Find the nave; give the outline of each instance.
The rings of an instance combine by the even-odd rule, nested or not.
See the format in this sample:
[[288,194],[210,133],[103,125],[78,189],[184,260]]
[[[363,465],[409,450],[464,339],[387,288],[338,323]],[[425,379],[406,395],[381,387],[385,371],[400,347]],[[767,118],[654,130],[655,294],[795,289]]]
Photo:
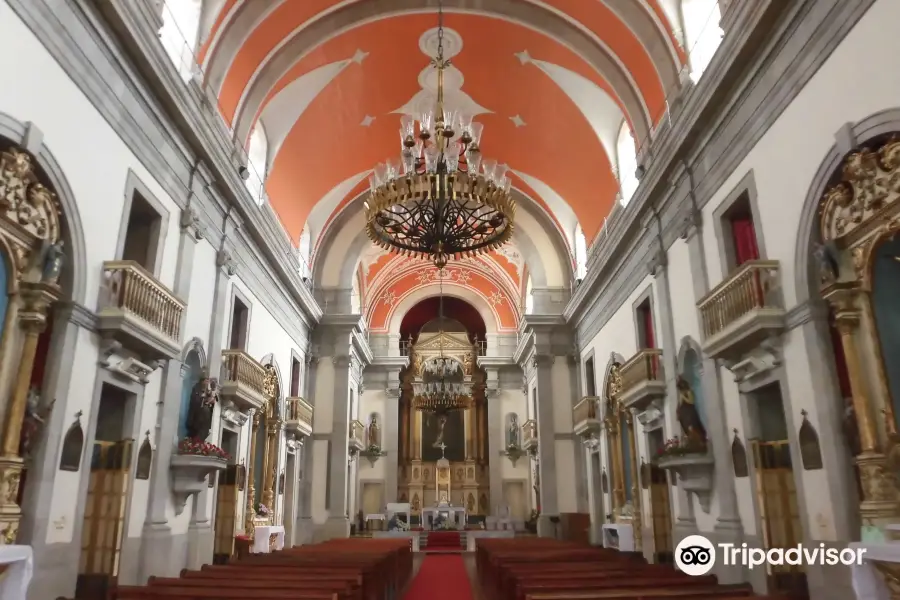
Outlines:
[[643,600],[677,598],[687,600],[736,600],[746,598],[767,598],[771,600],[789,600],[788,596],[756,596],[748,584],[721,585],[714,575],[691,576],[666,565],[648,564],[641,555],[544,538],[480,538],[473,553],[414,553],[407,539],[348,538],[264,553],[247,554],[221,565],[205,565],[199,570],[184,569],[178,577],[151,577],[146,586],[117,586],[104,600],[187,600],[254,598],[258,600],[298,599],[302,600],[433,600]]

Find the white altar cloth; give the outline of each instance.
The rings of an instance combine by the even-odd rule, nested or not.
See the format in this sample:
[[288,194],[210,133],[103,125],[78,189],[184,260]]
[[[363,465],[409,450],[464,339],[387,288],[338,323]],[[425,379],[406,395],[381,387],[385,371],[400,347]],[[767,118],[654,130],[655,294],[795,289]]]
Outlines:
[[270,547],[269,541],[272,534],[277,534],[275,549],[279,550],[283,549],[284,545],[285,530],[283,526],[256,526],[252,551],[254,553],[270,553]]
[[602,526],[603,540],[603,546],[607,548],[612,548],[624,552],[633,552],[635,548],[632,525],[628,524],[614,524],[605,524]]
[[852,583],[857,600],[891,600],[891,595],[882,577],[870,561],[881,561],[895,563],[900,563],[900,543],[895,542],[879,543],[853,542],[848,545],[852,548],[861,548],[866,550],[862,557],[862,564],[851,567]]
[[0,565],[7,565],[7,569],[0,579],[0,597],[4,600],[25,600],[33,571],[33,555],[31,546],[15,545],[2,545],[0,549]]

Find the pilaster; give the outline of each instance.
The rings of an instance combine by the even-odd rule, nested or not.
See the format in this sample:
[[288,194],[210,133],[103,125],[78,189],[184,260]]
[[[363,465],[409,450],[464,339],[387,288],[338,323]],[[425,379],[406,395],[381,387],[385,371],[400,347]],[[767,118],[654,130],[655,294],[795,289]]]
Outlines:
[[[488,369],[488,387],[486,391],[487,401],[488,441],[489,473],[489,486],[490,508],[491,514],[503,502],[502,460],[506,460],[500,455],[504,450],[504,423],[501,403],[499,397],[500,393],[498,375],[496,369]],[[491,386],[492,381],[495,385]]]
[[[716,361],[703,355],[701,383],[710,449],[717,458],[714,463],[715,487],[719,505],[719,514],[714,530],[717,543],[732,543],[739,546],[743,542],[744,532],[738,509],[733,467],[731,457],[727,423],[724,411],[721,376],[719,367]],[[684,164],[690,187],[691,208],[686,216],[683,236],[688,246],[691,267],[694,298],[698,303],[710,289],[709,275],[706,263],[702,231],[703,225],[701,215],[695,204],[693,175],[689,166]],[[714,571],[721,583],[728,584],[744,581],[742,569],[739,565],[726,566],[717,564]],[[690,519],[693,515],[693,505],[691,510],[677,517],[676,530],[679,534],[690,527]],[[674,388],[669,388],[670,395]]]

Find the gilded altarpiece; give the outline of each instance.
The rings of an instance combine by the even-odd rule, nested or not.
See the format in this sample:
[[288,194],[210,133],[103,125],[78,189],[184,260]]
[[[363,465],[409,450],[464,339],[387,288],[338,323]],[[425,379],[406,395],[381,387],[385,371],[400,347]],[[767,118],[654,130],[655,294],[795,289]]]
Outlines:
[[[410,366],[401,375],[401,390],[399,415],[400,447],[398,470],[398,498],[400,502],[410,502],[413,514],[420,515],[423,508],[434,506],[441,500],[439,490],[448,495],[447,501],[455,506],[465,507],[470,516],[488,515],[490,511],[489,486],[489,461],[487,447],[487,402],[484,390],[484,375],[476,366],[477,349],[467,338],[465,333],[436,332],[427,334],[423,332],[410,350]],[[417,411],[413,405],[413,382],[424,382],[426,362],[442,356],[458,362],[462,368],[463,381],[473,384],[473,401],[470,408],[443,416]],[[437,464],[443,455],[449,463],[449,468]]]
[[[247,503],[245,511],[244,531],[249,535],[254,531],[256,526],[278,524],[276,520],[281,516],[275,514],[276,476],[284,423],[280,403],[281,394],[276,368],[272,364],[264,366],[265,376],[263,383],[263,390],[267,400],[264,406],[253,415],[250,437],[250,443]],[[258,514],[256,509],[261,503],[269,510],[266,515]]]
[[29,412],[29,394],[40,334],[46,329],[49,308],[61,295],[59,280],[64,264],[60,206],[56,194],[45,185],[31,155],[13,146],[0,152],[0,257],[6,288],[0,291],[5,300],[0,337],[0,396],[5,402],[0,407],[3,417],[3,427],[0,433],[0,544],[15,544],[22,512],[18,501],[25,462],[21,454],[23,427]]
[[[900,438],[897,434],[897,393],[892,394],[890,376],[900,372],[897,356],[886,356],[883,345],[888,337],[897,336],[893,327],[878,327],[879,320],[898,319],[896,298],[886,306],[873,302],[877,286],[887,285],[900,286],[900,252],[894,252],[895,237],[900,230],[900,136],[890,136],[856,149],[844,159],[820,204],[820,234],[823,244],[817,252],[822,297],[828,302],[842,348],[852,398],[847,409],[855,421],[858,438],[853,441],[862,494],[860,512],[864,526],[878,526],[897,522],[899,502],[894,477],[900,470]],[[892,281],[876,280],[876,274],[886,272]]]

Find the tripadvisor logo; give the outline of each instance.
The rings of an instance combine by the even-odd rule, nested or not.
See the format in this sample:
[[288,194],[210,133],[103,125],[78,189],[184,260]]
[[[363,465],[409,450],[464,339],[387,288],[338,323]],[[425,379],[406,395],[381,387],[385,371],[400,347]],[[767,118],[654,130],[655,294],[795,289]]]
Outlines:
[[716,546],[705,537],[700,535],[693,535],[685,538],[679,543],[675,551],[675,563],[680,570],[691,576],[701,576],[709,573],[715,565],[718,557],[725,566],[740,565],[751,569],[765,565],[779,566],[786,565],[811,565],[830,566],[843,565],[847,566],[860,565],[866,550],[862,548],[829,548],[821,543],[817,546],[807,546],[799,545],[789,548],[762,549],[749,546],[745,543],[740,545],[725,543]]

